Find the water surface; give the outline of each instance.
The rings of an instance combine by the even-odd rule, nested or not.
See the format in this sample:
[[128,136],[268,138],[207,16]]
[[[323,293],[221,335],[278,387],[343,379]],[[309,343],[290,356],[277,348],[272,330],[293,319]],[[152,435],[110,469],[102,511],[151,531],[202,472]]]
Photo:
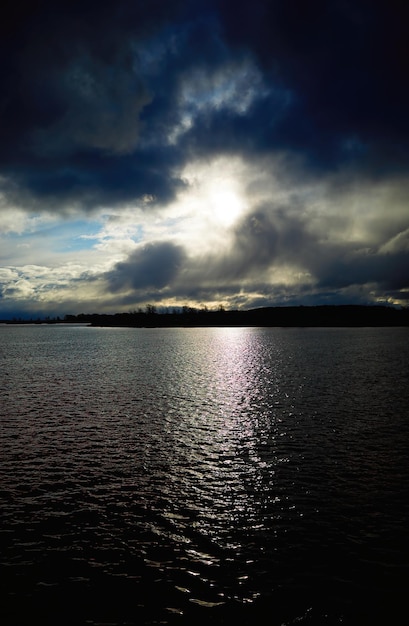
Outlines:
[[1,393],[0,397],[2,589],[1,624],[220,624],[368,624],[407,624],[408,550],[409,334],[407,328],[337,329],[228,328],[172,329],[104,329],[57,325],[53,326],[0,326]]

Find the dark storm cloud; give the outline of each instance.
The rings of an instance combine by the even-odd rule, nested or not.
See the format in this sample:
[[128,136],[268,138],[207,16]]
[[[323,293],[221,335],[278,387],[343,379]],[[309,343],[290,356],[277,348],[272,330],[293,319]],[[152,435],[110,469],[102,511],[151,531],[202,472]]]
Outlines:
[[265,73],[294,91],[294,103],[285,119],[270,133],[270,141],[303,151],[318,162],[361,158],[369,152],[372,167],[377,161],[379,168],[408,164],[409,121],[406,113],[409,102],[408,70],[409,46],[406,27],[409,11],[405,3],[386,0],[349,2],[324,0],[311,3],[298,1],[239,3],[227,0],[222,3],[224,32],[230,45],[251,49]]
[[66,204],[71,205],[79,202],[82,208],[87,209],[97,206],[112,206],[149,195],[159,202],[167,202],[184,184],[172,171],[173,156],[165,149],[161,151],[148,149],[131,155],[118,155],[114,157],[103,153],[89,152],[72,156],[59,163],[55,159],[21,165],[11,176],[3,181],[3,189],[11,200],[26,202],[32,209],[56,207],[62,211]]
[[178,3],[150,2],[148,10],[142,3],[51,2],[45,1],[40,3],[18,2],[3,8],[1,58],[2,96],[0,100],[0,172],[4,178],[41,201],[100,203],[125,200],[143,193],[152,193],[162,198],[172,193],[173,180],[169,171],[174,157],[167,155],[166,164],[162,152],[149,149],[136,150],[140,139],[142,110],[152,101],[152,95],[137,66],[137,49],[152,32],[157,32],[178,7]]
[[177,275],[184,257],[184,252],[181,247],[169,242],[163,242],[159,243],[151,243],[137,250],[128,256],[127,260],[117,264],[105,277],[107,280],[111,291],[119,291],[125,289],[129,289],[133,291],[145,290],[153,288],[159,290],[170,285]]
[[333,253],[326,263],[316,272],[319,279],[319,286],[337,288],[342,288],[354,285],[361,285],[370,284],[377,285],[380,290],[387,293],[406,288],[409,284],[409,252],[399,252],[382,254],[376,251],[352,251],[349,255],[344,251],[336,256]]
[[[250,3],[222,0],[202,2],[155,0],[146,3],[124,0],[117,2],[55,2],[47,1],[3,3],[1,20],[0,175],[14,188],[14,197],[26,204],[54,205],[55,209],[76,201],[86,207],[124,201],[149,193],[161,201],[169,200],[178,188],[177,171],[189,158],[227,151],[251,155],[285,149],[301,155],[309,167],[323,171],[348,163],[351,167],[369,167],[378,174],[408,165],[409,105],[407,73],[408,41],[406,34],[407,10],[403,3],[336,0],[310,3],[293,0],[256,0]],[[246,59],[259,71],[263,86],[243,109],[228,103],[202,105],[200,92],[186,102],[181,96],[183,85],[194,80],[194,71],[230,73],[234,64],[242,65]],[[190,114],[191,127],[170,143],[169,137],[185,114]],[[242,84],[242,99],[247,95],[252,82]]]

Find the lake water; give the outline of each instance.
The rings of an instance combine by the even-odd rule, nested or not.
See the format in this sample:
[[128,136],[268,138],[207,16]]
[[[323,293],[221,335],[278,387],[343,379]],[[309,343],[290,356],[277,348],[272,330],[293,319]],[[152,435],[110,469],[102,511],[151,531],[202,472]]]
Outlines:
[[5,626],[48,625],[217,624],[268,625],[393,624],[409,624],[407,600],[409,577],[409,328],[294,329],[266,328],[132,329],[52,326],[0,326],[0,422],[1,586],[0,623]]

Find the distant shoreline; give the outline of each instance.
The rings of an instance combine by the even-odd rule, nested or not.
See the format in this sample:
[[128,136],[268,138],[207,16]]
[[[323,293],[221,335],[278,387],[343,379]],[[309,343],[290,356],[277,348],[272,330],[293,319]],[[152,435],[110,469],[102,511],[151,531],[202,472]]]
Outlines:
[[67,315],[63,318],[49,318],[32,320],[0,320],[1,324],[79,324],[97,327],[136,327],[140,328],[193,327],[386,327],[409,326],[409,309],[384,306],[368,305],[322,305],[312,306],[267,307],[241,311],[237,310],[229,311],[222,309],[214,311],[184,307],[177,311],[169,312],[159,312],[152,306],[142,310],[127,313],[105,314],[91,314]]

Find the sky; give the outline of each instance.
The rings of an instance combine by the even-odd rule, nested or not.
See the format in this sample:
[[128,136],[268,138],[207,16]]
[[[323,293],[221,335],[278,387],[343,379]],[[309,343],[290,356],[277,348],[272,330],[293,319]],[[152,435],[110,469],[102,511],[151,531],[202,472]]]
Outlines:
[[136,0],[5,0],[0,14],[0,317],[133,311],[152,303],[158,307],[192,306],[243,309],[265,306],[333,304],[409,304],[409,41],[407,34],[409,7],[400,0]]

